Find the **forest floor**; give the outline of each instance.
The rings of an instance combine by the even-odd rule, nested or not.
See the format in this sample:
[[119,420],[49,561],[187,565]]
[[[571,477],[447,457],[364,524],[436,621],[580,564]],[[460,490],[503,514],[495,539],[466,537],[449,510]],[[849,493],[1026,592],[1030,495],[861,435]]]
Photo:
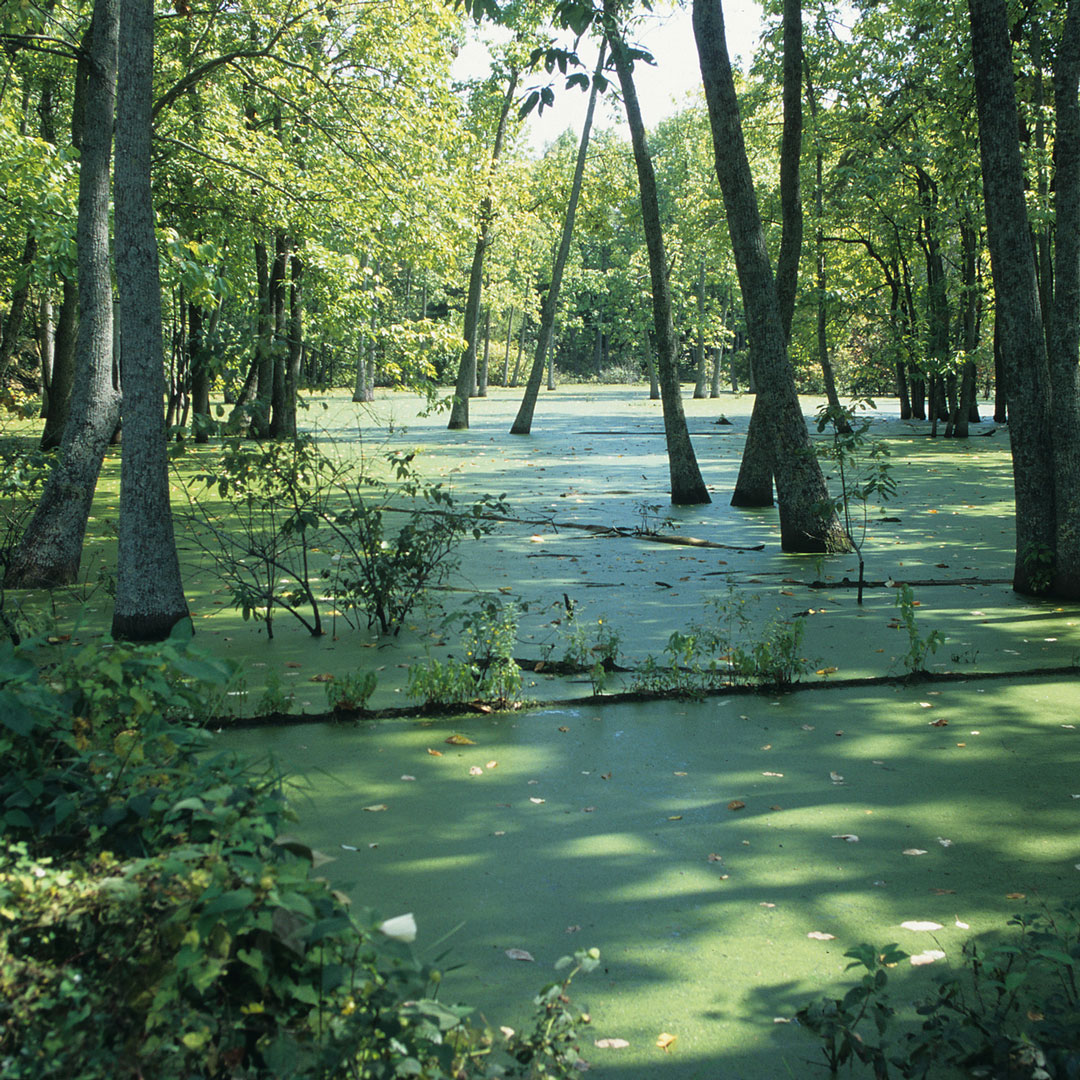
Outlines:
[[[313,399],[301,423],[343,455],[414,449],[422,476],[451,483],[458,497],[504,493],[511,510],[490,534],[462,546],[460,571],[396,638],[350,629],[340,619],[318,640],[279,614],[272,642],[257,623],[243,623],[188,536],[178,538],[200,644],[239,661],[247,679],[246,720],[271,674],[303,724],[224,732],[225,744],[272,755],[294,775],[302,835],[336,860],[325,871],[360,903],[388,915],[416,913],[419,951],[430,958],[449,949],[444,996],[476,1004],[493,1024],[521,1025],[529,999],[561,954],[598,945],[605,966],[575,987],[594,1019],[583,1045],[597,1075],[621,1079],[813,1076],[814,1040],[790,1021],[796,1008],[842,982],[845,950],[862,941],[947,952],[940,964],[896,970],[902,997],[914,998],[972,935],[994,935],[1017,909],[1058,903],[1076,894],[1080,784],[1075,778],[1080,607],[1024,599],[1011,592],[1013,517],[1008,432],[982,423],[967,441],[931,439],[927,423],[897,421],[895,402],[879,400],[870,435],[888,442],[899,497],[870,511],[864,550],[870,587],[857,605],[853,555],[818,559],[780,553],[776,511],[730,508],[752,397],[685,402],[695,448],[714,502],[704,507],[670,508],[660,406],[632,387],[567,386],[541,396],[532,437],[509,436],[519,394],[496,389],[473,405],[469,431],[446,432],[444,414],[418,417],[418,398],[393,393],[362,409],[340,396]],[[601,620],[619,636],[618,666],[635,670],[693,624],[747,622],[739,638],[749,647],[776,617],[806,627],[798,650],[807,667],[793,691],[628,701],[634,671],[612,671],[600,699],[587,676],[551,670],[567,649],[567,603],[580,627]],[[546,704],[516,712],[418,718],[401,715],[409,667],[461,652],[439,617],[478,591],[525,605],[517,638],[525,699]],[[83,640],[107,628],[108,599],[91,584],[111,556],[117,460],[107,461],[85,563],[87,586],[56,602],[57,628]],[[325,724],[324,677],[376,669],[379,683],[370,705],[389,714],[357,725]],[[901,582],[912,584],[920,639],[937,630],[945,642],[924,659],[934,681],[905,681],[910,640],[896,603]],[[180,467],[195,472],[213,451],[197,450]],[[593,1048],[593,1039],[626,1039],[626,1049]],[[911,920],[940,923],[932,933],[902,929]],[[677,1036],[667,1052],[655,1044],[662,1031]],[[527,950],[534,962],[510,959],[505,950]]]

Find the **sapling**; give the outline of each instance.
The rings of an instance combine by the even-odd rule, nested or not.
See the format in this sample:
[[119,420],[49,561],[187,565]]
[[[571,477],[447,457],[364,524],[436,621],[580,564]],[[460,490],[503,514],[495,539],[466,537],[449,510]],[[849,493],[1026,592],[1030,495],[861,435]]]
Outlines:
[[[856,413],[860,406],[874,407],[873,400],[865,399],[846,406],[823,405],[817,413],[817,429],[820,434],[831,428],[831,441],[818,445],[818,455],[837,464],[841,493],[829,501],[829,509],[841,517],[845,533],[858,558],[859,571],[857,602],[862,604],[865,577],[863,547],[866,536],[868,503],[875,495],[882,503],[896,495],[896,484],[891,475],[888,459],[890,452],[884,441],[867,438],[871,420]],[[861,523],[857,528],[853,524],[853,503],[862,503]]]

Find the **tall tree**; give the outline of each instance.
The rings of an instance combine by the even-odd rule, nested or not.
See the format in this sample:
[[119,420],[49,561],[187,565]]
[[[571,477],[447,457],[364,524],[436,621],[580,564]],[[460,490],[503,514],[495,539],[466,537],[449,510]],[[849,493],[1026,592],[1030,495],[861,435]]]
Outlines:
[[725,202],[735,259],[746,311],[752,364],[766,425],[775,448],[774,463],[783,550],[794,552],[825,552],[848,550],[848,541],[834,512],[823,508],[829,505],[826,485],[811,444],[794,383],[776,289],[743,138],[739,109],[727,46],[721,0],[694,0],[693,21],[713,136],[717,174]]
[[639,183],[643,223],[648,253],[656,346],[656,359],[665,431],[672,502],[678,506],[711,502],[697,462],[685,418],[678,375],[677,341],[672,318],[671,297],[655,175],[633,76],[633,58],[619,24],[620,0],[604,0],[602,29],[611,51],[623,96]]
[[123,439],[118,544],[117,590],[112,625],[114,638],[151,642],[166,638],[178,622],[190,618],[181,581],[169,493],[163,401],[164,385],[159,265],[151,189],[151,118],[154,29],[153,0],[121,0],[120,51],[125,61],[119,73],[116,120],[115,193],[116,269],[120,301]]
[[113,306],[109,253],[109,182],[116,81],[119,0],[96,0],[86,47],[85,117],[80,162],[77,238],[79,323],[77,334],[74,381],[69,414],[57,461],[44,488],[38,507],[19,544],[6,576],[10,587],[56,586],[77,581],[84,537],[98,475],[119,415],[119,393],[113,382],[112,330]]
[[517,84],[518,70],[511,64],[507,80],[507,88],[502,101],[490,162],[487,187],[480,207],[479,220],[469,278],[463,334],[466,343],[460,360],[448,430],[468,429],[469,424],[469,398],[475,387],[477,368],[477,344],[484,260],[494,218],[494,197],[491,188],[503,145],[509,115]]
[[543,375],[546,357],[551,345],[563,276],[570,250],[578,202],[580,196],[596,102],[604,69],[607,44],[605,39],[601,45],[599,57],[592,81],[586,113],[580,138],[570,194],[565,211],[560,241],[552,270],[552,278],[541,308],[541,320],[533,362],[524,395],[510,433],[522,435],[529,434]]
[[[1018,135],[1020,129],[1014,86],[1011,38],[1005,0],[969,0],[982,174],[995,297],[996,327],[1007,387],[1016,505],[1016,554],[1013,583],[1018,592],[1080,598],[1080,559],[1075,494],[1080,482],[1076,447],[1078,420],[1076,331],[1066,336],[1061,354],[1054,359],[1059,378],[1053,377],[1046,348],[1039,291],[1025,197],[1025,180]],[[1080,196],[1080,173],[1074,156],[1078,150],[1075,110],[1080,56],[1080,0],[1069,0],[1059,71],[1065,139],[1061,200]],[[1066,245],[1066,290],[1074,289],[1075,255],[1080,223],[1067,212],[1058,229]],[[1075,322],[1080,316],[1076,310],[1055,310],[1055,315]],[[1060,438],[1073,444],[1063,453],[1054,452]]]

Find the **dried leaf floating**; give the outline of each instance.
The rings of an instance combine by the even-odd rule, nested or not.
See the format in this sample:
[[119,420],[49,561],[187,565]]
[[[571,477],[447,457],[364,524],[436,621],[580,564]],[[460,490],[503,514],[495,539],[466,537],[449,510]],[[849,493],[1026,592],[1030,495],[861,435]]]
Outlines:
[[467,746],[476,745],[475,741],[461,734],[453,734],[443,741],[448,744],[459,746]]
[[836,940],[835,935],[819,931],[812,931],[807,934],[808,938],[813,940],[826,941]]
[[932,921],[906,921],[900,925],[907,930],[918,932],[926,932],[935,931],[943,929],[943,925]]
[[505,955],[512,960],[530,962],[534,962],[534,957],[528,951],[517,948],[505,949]]
[[629,1047],[629,1041],[619,1038],[604,1038],[595,1040],[594,1045],[599,1048],[604,1049],[623,1049]]
[[676,1036],[669,1033],[661,1033],[656,1040],[656,1045],[665,1052],[668,1052],[676,1040]]

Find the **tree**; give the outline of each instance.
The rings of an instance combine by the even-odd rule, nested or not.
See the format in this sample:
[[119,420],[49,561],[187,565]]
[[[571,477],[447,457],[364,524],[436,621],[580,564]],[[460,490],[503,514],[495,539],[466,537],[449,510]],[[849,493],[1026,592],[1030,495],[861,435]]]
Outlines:
[[838,519],[830,507],[826,485],[812,447],[798,400],[787,350],[776,285],[772,273],[742,133],[737,96],[727,48],[721,0],[694,0],[693,21],[713,136],[716,168],[726,207],[734,254],[747,316],[752,365],[766,425],[775,449],[774,463],[783,550],[794,552],[827,552],[848,550],[848,543]]
[[1016,552],[1013,585],[1018,592],[1080,598],[1080,540],[1076,500],[1080,481],[1080,397],[1077,392],[1077,254],[1080,249],[1080,220],[1064,203],[1080,197],[1080,119],[1076,116],[1077,80],[1080,73],[1080,0],[1069,0],[1055,83],[1059,121],[1059,167],[1058,210],[1065,209],[1065,217],[1056,224],[1066,252],[1059,265],[1059,287],[1073,304],[1071,311],[1055,304],[1054,316],[1074,324],[1052,332],[1055,348],[1052,371],[1048,355],[1025,194],[1025,181],[1018,137],[1019,122],[1014,85],[1010,29],[1004,0],[969,0],[984,197],[995,294],[996,323],[1008,393],[1016,508]]
[[118,545],[117,589],[112,626],[113,637],[139,641],[165,640],[177,623],[189,617],[181,581],[170,502],[163,407],[164,385],[159,267],[150,174],[154,21],[152,0],[121,0],[119,45],[125,61],[119,73],[116,126],[115,194],[116,268],[120,300],[123,440]]
[[699,469],[685,420],[677,368],[677,345],[672,317],[670,289],[655,177],[633,77],[633,55],[626,43],[618,19],[620,0],[604,0],[602,29],[611,51],[623,96],[637,171],[652,290],[657,372],[660,389],[667,448],[672,502],[678,506],[711,502]]
[[43,491],[41,500],[12,560],[6,579],[8,587],[51,587],[76,581],[90,508],[104,455],[118,421],[120,401],[113,377],[112,350],[113,303],[109,255],[109,184],[117,63],[118,0],[96,0],[87,45],[85,115],[80,164],[77,232],[79,325],[77,335],[74,383],[69,414],[57,461]]
[[490,188],[502,149],[509,114],[517,84],[518,74],[517,67],[511,64],[507,80],[507,88],[502,101],[488,172],[488,188],[480,205],[479,222],[469,279],[463,331],[465,346],[461,356],[456,383],[454,400],[448,425],[449,430],[467,429],[469,425],[469,399],[476,381],[476,357],[484,258],[494,218],[494,198]]
[[589,100],[580,138],[570,194],[566,206],[559,246],[552,270],[552,278],[541,308],[541,319],[534,358],[525,392],[510,433],[521,435],[530,434],[533,415],[543,375],[545,361],[551,346],[562,280],[570,250],[578,201],[580,197],[593,118],[604,69],[607,40],[602,43],[591,86]]

